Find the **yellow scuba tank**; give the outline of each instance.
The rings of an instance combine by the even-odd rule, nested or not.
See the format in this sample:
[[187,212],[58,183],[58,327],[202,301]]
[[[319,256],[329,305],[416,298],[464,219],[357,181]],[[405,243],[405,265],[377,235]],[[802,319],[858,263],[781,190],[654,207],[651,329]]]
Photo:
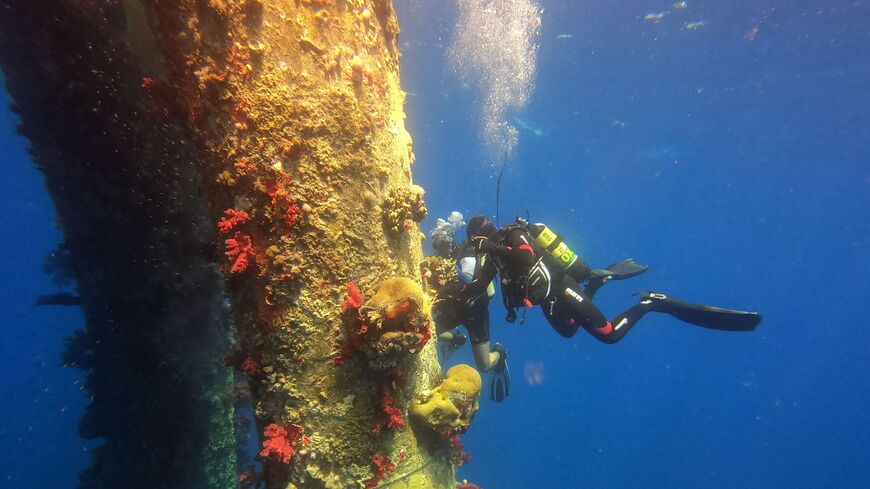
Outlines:
[[541,223],[529,223],[528,228],[530,234],[537,244],[559,263],[564,270],[568,270],[576,261],[578,257],[576,253],[571,250],[559,235],[554,232],[546,225]]
[[526,226],[531,236],[539,247],[547,252],[561,267],[566,272],[579,282],[581,282],[587,278],[590,270],[588,266],[564,241],[562,237],[553,231],[543,223],[529,223]]

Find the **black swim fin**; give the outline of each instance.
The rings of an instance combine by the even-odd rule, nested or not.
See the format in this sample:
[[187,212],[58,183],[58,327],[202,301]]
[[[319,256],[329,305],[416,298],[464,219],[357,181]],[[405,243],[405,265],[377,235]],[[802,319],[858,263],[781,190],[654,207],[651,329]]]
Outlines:
[[510,377],[506,359],[506,355],[507,351],[505,347],[497,342],[492,349],[500,354],[499,360],[493,368],[491,375],[491,400],[498,402],[503,402],[510,393]]
[[649,268],[647,265],[641,265],[634,261],[635,260],[630,258],[608,266],[606,269],[610,274],[612,280],[620,280],[634,277],[643,273]]
[[689,303],[655,292],[640,292],[641,304],[649,304],[652,311],[667,313],[685,322],[699,326],[717,330],[730,331],[754,331],[762,319],[762,315],[756,312],[727,309],[713,306]]
[[604,269],[596,269],[591,271],[588,280],[584,293],[591,299],[597,290],[606,283],[612,280],[621,280],[631,278],[644,273],[649,267],[646,265],[641,265],[634,261],[635,260],[630,258],[610,265]]

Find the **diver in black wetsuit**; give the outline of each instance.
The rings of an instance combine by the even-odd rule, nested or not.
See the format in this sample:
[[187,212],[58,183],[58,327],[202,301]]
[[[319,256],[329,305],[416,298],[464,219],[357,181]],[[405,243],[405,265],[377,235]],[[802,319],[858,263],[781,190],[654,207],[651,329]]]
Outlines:
[[[752,331],[759,323],[762,317],[758,313],[732,310],[683,302],[655,292],[643,292],[638,303],[609,321],[592,301],[592,297],[601,285],[612,279],[628,278],[642,273],[647,268],[628,260],[602,270],[592,270],[562,242],[560,237],[541,224],[530,224],[520,219],[514,224],[498,229],[486,216],[478,215],[469,220],[467,231],[476,250],[490,256],[501,276],[503,300],[508,311],[508,322],[516,319],[515,308],[539,305],[553,328],[563,337],[572,337],[581,326],[596,338],[605,343],[615,343],[624,337],[647,312],[663,312],[689,323],[713,329],[735,331]],[[490,280],[496,275],[490,270],[492,274],[481,276],[481,283]],[[586,281],[588,286],[582,291],[577,284]],[[471,294],[477,293],[473,289],[465,292]]]
[[[491,349],[490,342],[489,301],[495,294],[495,288],[491,281],[497,271],[485,253],[478,253],[471,245],[470,241],[450,248],[433,240],[433,245],[440,257],[449,249],[449,253],[456,261],[457,280],[447,284],[438,290],[432,309],[432,313],[440,343],[451,344],[460,339],[459,346],[464,342],[464,337],[449,332],[461,323],[465,327],[471,340],[473,354],[477,368],[482,372],[493,371],[491,399],[502,402],[509,393],[510,383],[506,360],[506,349],[497,342]],[[490,276],[489,282],[480,285],[479,280],[484,276]]]

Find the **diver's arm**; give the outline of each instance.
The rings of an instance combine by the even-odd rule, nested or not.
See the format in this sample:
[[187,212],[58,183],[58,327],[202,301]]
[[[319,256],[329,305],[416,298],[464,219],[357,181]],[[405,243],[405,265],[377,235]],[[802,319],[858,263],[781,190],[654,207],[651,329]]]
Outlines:
[[474,247],[476,251],[489,254],[491,256],[504,257],[509,255],[514,250],[509,246],[500,245],[492,241],[485,237],[474,237]]
[[531,266],[535,260],[535,254],[533,246],[526,237],[525,233],[517,230],[513,230],[508,232],[504,239],[504,244],[499,244],[484,237],[475,237],[474,247],[477,251],[484,252],[494,257],[504,258],[514,261],[519,264]]
[[[491,261],[487,261],[481,268],[476,276],[473,276],[470,281],[462,280],[465,284],[460,293],[461,300],[470,301],[485,294],[488,286],[495,278],[497,273],[497,268],[493,265]],[[460,276],[463,274],[460,268]]]

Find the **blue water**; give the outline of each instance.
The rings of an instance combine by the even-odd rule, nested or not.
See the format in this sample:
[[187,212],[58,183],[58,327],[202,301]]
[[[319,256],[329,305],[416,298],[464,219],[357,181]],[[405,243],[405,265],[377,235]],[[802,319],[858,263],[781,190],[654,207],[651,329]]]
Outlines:
[[[722,333],[688,326],[667,316],[649,315],[618,345],[603,345],[582,332],[569,341],[557,336],[538,311],[531,311],[525,326],[505,324],[499,303],[493,303],[493,339],[507,344],[515,389],[503,405],[485,400],[464,442],[474,458],[459,474],[486,489],[546,487],[623,488],[769,488],[870,487],[865,461],[870,453],[870,388],[867,381],[870,251],[870,5],[866,2],[689,2],[689,8],[654,25],[641,19],[646,13],[666,10],[671,2],[544,1],[536,90],[521,118],[545,134],[522,131],[520,144],[504,175],[500,211],[503,222],[525,212],[556,229],[595,267],[632,257],[652,268],[632,281],[608,284],[595,299],[610,318],[631,304],[634,290],[661,290],[688,300],[763,311],[766,319],[755,334]],[[482,165],[479,126],[467,107],[477,95],[462,88],[442,62],[456,12],[448,7],[402,3],[404,88],[417,95],[408,98],[409,129],[415,137],[415,179],[426,188],[431,215],[445,217],[451,211],[496,213],[494,171]],[[543,364],[544,383],[527,384],[523,368]],[[694,31],[683,30],[683,21],[705,21]],[[472,361],[468,351],[452,361]]]
[[[482,398],[481,409],[463,441],[474,460],[460,469],[460,476],[487,489],[554,487],[613,488],[867,488],[870,478],[864,466],[870,452],[870,387],[866,379],[870,278],[870,3],[863,1],[695,1],[656,24],[642,20],[646,13],[668,10],[670,2],[540,0],[543,13],[535,91],[526,109],[515,115],[542,134],[522,129],[518,146],[504,173],[499,211],[502,223],[526,212],[558,231],[595,267],[632,257],[652,267],[643,277],[607,285],[595,299],[609,317],[631,305],[634,290],[661,290],[687,300],[762,311],[766,318],[755,334],[722,333],[689,326],[667,316],[650,314],[618,345],[603,345],[582,332],[568,341],[554,333],[538,311],[531,311],[524,326],[505,324],[499,302],[493,302],[492,339],[507,344],[515,387],[502,405]],[[14,134],[15,117],[7,111],[0,115],[4,176],[0,181],[5,241],[0,279],[3,371],[0,386],[0,488],[74,488],[76,474],[88,463],[87,444],[77,438],[76,425],[86,401],[78,371],[59,368],[63,339],[83,322],[76,308],[33,308],[33,297],[56,289],[40,267],[61,237],[40,176],[25,153],[25,141]],[[415,140],[415,182],[426,188],[431,217],[422,224],[425,231],[451,211],[496,214],[495,175],[482,142],[475,108],[481,94],[459,82],[444,62],[456,15],[453,2],[396,1],[402,27],[403,73],[408,128]],[[526,381],[525,368],[544,373],[540,383]],[[451,363],[473,362],[467,349],[451,357]],[[700,20],[705,25],[688,31],[684,22]]]

